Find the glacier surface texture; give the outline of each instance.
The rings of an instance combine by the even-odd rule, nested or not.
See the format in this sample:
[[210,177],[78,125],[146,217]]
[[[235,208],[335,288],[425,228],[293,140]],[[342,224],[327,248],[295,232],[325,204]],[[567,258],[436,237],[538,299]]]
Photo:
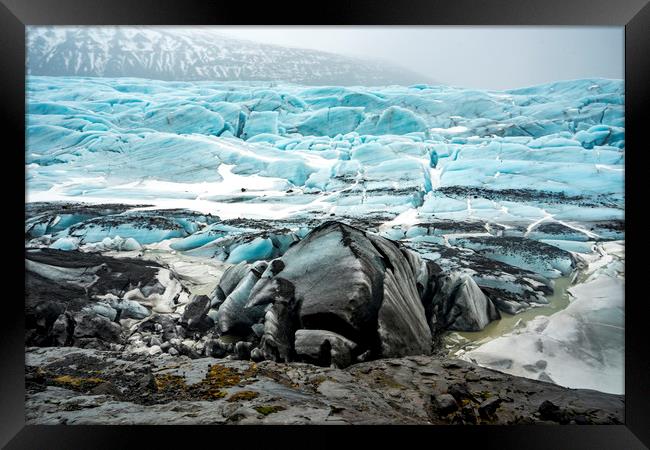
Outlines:
[[[368,255],[395,253],[392,260],[408,259],[410,269],[391,267],[391,306],[429,332],[443,325],[451,330],[475,332],[504,317],[546,305],[556,282],[572,277],[569,306],[468,351],[463,358],[510,373],[570,386],[622,393],[624,174],[625,145],[624,86],[621,80],[580,79],[505,91],[486,91],[425,84],[406,86],[328,86],[311,72],[295,84],[258,81],[157,81],[141,78],[108,78],[112,74],[92,72],[108,65],[101,59],[75,62],[79,74],[101,77],[30,75],[27,80],[27,199],[26,242],[58,251],[104,252],[133,255],[148,251],[174,255],[177,271],[200,286],[202,271],[186,269],[194,264],[222,263],[234,281],[219,301],[227,307],[201,303],[213,321],[225,329],[231,327],[231,312],[252,306],[250,330],[266,305],[255,304],[257,279],[282,284],[271,261],[285,255],[286,273],[303,267],[302,257],[319,268],[321,263],[295,253],[316,239],[307,235],[325,221],[340,221],[373,234],[358,237]],[[165,272],[163,286],[171,286],[154,300],[130,304],[127,313],[139,318],[151,310],[169,312],[178,307],[171,299],[181,291]],[[451,274],[435,282],[449,291],[437,309],[422,311],[417,304],[432,273]],[[300,351],[309,356],[334,329],[319,333],[300,331]],[[285,310],[268,310],[262,342],[271,342],[270,323],[280,323]],[[346,336],[335,341],[339,354],[358,344]],[[64,47],[49,51],[68,71]],[[447,300],[466,314],[463,321],[444,308]],[[402,342],[388,342],[384,350],[387,355],[404,347]],[[381,309],[379,327],[391,327],[390,315]],[[409,279],[414,292],[400,292],[398,280]],[[348,254],[332,243],[322,254]],[[53,269],[34,263],[32,269],[49,276]],[[107,299],[97,311],[116,312]],[[395,249],[374,235],[401,243]],[[54,210],[41,202],[61,202]],[[341,235],[358,233],[342,227]],[[590,371],[602,374],[585,380]],[[151,44],[143,34],[143,48]]]

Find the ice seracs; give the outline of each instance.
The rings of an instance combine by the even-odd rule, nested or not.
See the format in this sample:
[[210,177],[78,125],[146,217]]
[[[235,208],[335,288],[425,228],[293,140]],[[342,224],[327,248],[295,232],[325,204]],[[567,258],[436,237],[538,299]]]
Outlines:
[[[460,219],[480,218],[504,222],[535,220],[549,215],[560,220],[597,221],[622,219],[624,143],[622,83],[614,80],[580,80],[560,82],[542,96],[545,86],[499,93],[440,86],[367,88],[326,86],[317,88],[278,84],[273,86],[239,83],[171,83],[147,80],[115,80],[110,84],[83,78],[82,89],[74,78],[31,77],[28,86],[28,182],[33,199],[60,200],[81,196],[96,201],[137,198],[166,205],[172,203],[231,214],[233,202],[260,205],[258,209],[293,205],[288,214],[303,211],[398,214],[411,207],[421,214]],[[255,180],[272,177],[286,183],[276,194],[244,186],[240,194],[225,190],[225,177]],[[430,167],[440,170],[432,184]],[[56,175],[65,166],[65,181]]]

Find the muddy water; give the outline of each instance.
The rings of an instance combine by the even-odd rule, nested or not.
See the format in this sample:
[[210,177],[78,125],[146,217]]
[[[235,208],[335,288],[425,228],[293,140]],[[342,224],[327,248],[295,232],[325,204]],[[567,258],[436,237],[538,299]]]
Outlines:
[[445,344],[450,354],[454,354],[460,350],[469,350],[487,342],[495,338],[513,331],[517,327],[523,326],[529,321],[538,316],[549,316],[560,311],[568,306],[570,302],[570,295],[567,291],[572,285],[570,276],[555,279],[554,294],[545,297],[550,301],[547,305],[531,308],[516,315],[512,315],[501,313],[502,319],[492,322],[482,330],[477,332],[451,332],[446,335],[444,339]]

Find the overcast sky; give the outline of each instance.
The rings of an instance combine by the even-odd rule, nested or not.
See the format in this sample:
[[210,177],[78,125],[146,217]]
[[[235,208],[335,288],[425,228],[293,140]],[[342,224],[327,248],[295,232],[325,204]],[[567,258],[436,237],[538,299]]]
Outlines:
[[295,27],[263,26],[220,26],[213,29],[230,36],[267,43],[322,50],[342,54],[386,60],[420,73],[438,82],[465,87],[489,89],[504,89],[522,87],[552,81],[591,77],[624,78],[624,27],[487,27],[433,26],[407,27],[345,26]]

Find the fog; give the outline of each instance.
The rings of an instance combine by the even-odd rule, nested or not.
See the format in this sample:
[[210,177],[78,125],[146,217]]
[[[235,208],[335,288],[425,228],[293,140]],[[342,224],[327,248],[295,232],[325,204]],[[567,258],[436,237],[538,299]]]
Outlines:
[[300,26],[216,26],[210,28],[224,35],[266,43],[320,50],[353,56],[384,60],[422,74],[427,79],[450,85],[486,89],[509,89],[559,80],[595,77],[624,79],[624,27],[535,27],[491,26],[487,27],[435,26],[402,27],[392,26]]

